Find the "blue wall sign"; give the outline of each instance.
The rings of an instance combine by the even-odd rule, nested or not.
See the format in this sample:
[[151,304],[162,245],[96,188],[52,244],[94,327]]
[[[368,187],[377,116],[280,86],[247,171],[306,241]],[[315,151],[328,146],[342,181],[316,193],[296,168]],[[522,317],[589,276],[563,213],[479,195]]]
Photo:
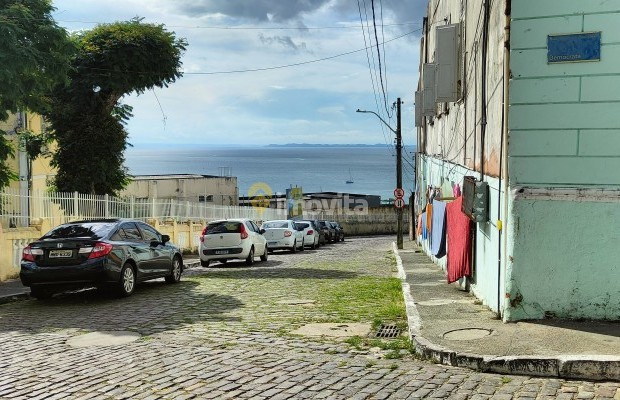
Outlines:
[[601,37],[601,32],[592,32],[590,33],[583,33],[552,35],[548,35],[547,41],[548,55],[548,63],[582,62],[587,61],[600,61]]

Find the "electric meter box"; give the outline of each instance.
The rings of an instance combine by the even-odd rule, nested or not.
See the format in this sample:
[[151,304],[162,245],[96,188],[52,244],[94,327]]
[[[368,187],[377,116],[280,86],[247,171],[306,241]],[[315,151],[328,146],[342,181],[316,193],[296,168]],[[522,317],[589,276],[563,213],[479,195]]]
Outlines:
[[483,181],[478,181],[473,175],[464,177],[462,194],[463,198],[462,207],[462,212],[468,216],[472,221],[479,222],[484,222],[488,221],[488,202],[489,192],[488,183]]

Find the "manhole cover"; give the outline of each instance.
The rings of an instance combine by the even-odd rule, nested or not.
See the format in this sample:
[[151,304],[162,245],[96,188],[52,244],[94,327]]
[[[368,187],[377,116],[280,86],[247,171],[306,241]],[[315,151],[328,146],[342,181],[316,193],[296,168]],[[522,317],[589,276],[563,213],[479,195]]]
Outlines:
[[480,339],[485,337],[491,335],[493,331],[489,329],[479,328],[466,328],[464,329],[459,329],[446,332],[442,335],[444,339],[461,341],[470,340]]
[[134,332],[124,331],[109,331],[107,332],[93,332],[86,334],[73,337],[67,340],[67,344],[73,347],[81,347],[104,346],[121,345],[133,342],[140,338],[140,334]]
[[381,325],[375,335],[375,337],[380,338],[395,338],[399,336],[401,332],[401,330],[395,325]]

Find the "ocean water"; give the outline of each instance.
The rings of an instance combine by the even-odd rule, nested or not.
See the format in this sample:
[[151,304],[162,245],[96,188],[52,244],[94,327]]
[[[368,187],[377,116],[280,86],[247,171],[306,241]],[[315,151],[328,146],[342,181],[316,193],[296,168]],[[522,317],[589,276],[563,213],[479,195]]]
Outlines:
[[[126,150],[126,165],[131,175],[170,174],[193,174],[214,175],[229,174],[237,177],[240,196],[247,196],[249,188],[256,183],[266,183],[274,193],[284,193],[287,188],[298,186],[305,192],[329,191],[333,192],[380,195],[383,200],[394,198],[393,191],[396,186],[396,164],[395,149],[386,147],[265,147],[213,148],[203,147],[181,148],[144,148],[137,147]],[[403,157],[408,157],[409,163],[403,161],[403,185],[406,193],[410,193],[413,185],[412,155],[408,148],[403,153]],[[355,183],[349,184],[345,183],[352,178]]]

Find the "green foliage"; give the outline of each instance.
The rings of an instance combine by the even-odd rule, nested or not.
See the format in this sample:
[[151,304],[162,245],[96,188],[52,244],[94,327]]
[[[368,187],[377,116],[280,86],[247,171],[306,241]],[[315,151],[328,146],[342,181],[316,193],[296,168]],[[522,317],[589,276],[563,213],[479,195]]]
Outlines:
[[[51,17],[53,9],[49,0],[1,0],[0,5],[0,75],[0,120],[5,122],[10,114],[22,109],[28,109],[35,112],[41,113],[49,107],[49,98],[45,95],[59,82],[64,81],[69,67],[69,57],[74,50],[65,30],[59,27]],[[13,156],[13,150],[7,140],[1,136],[5,132],[0,132],[0,188],[7,186],[10,181],[17,179],[17,175],[5,164],[8,158]]]
[[127,22],[99,25],[90,31],[77,33],[72,38],[78,51],[73,60],[68,84],[58,86],[52,94],[53,108],[47,116],[53,126],[53,137],[59,146],[52,158],[52,165],[58,168],[55,184],[59,191],[114,195],[128,183],[128,174],[123,164],[128,134],[124,126],[131,116],[132,107],[119,102],[123,96],[134,92],[138,94],[155,87],[166,87],[181,76],[181,56],[187,45],[185,39],[175,37],[175,33],[166,31],[162,25],[144,24],[138,18]]

